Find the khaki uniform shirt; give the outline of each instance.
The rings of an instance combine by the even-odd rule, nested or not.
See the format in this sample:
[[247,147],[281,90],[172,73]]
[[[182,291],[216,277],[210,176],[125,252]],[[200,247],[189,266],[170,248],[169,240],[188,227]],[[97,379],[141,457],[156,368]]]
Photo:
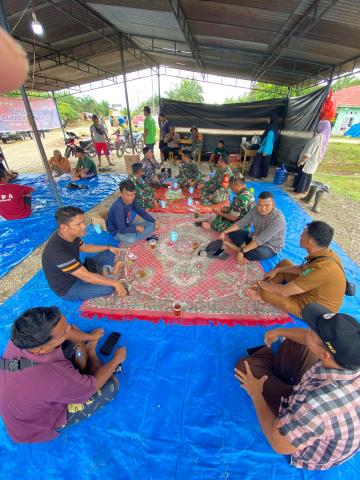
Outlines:
[[345,292],[346,286],[346,279],[340,258],[330,249],[324,248],[315,254],[307,257],[303,270],[299,277],[293,280],[295,284],[305,292],[310,301],[320,304],[334,312],[338,312],[341,306]]

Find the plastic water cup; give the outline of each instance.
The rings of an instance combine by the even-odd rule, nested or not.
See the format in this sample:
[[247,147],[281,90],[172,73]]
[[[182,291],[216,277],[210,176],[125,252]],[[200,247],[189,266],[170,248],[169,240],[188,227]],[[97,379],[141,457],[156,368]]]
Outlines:
[[177,301],[173,303],[173,312],[175,316],[180,316],[182,312],[182,304],[179,302]]
[[166,207],[166,201],[165,200],[161,200],[160,202],[161,208],[165,209]]
[[172,231],[171,233],[170,231],[170,238],[172,242],[176,242],[178,238],[178,235],[176,231]]
[[101,234],[102,233],[102,229],[100,224],[96,224],[95,226],[94,224],[94,228],[97,234]]
[[189,193],[192,194],[194,193],[194,189],[191,185],[189,188]]
[[156,245],[156,239],[152,239],[149,241],[150,247],[151,249],[155,249]]
[[190,206],[193,204],[193,199],[192,198],[188,198],[187,202],[189,207]]
[[173,188],[176,190],[178,188],[178,184],[175,180],[175,182],[173,182]]

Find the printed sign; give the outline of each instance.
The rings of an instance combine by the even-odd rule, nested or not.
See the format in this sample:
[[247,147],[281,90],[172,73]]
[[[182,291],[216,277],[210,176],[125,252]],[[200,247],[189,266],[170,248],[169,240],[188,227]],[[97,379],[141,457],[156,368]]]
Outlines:
[[[0,97],[0,133],[3,132],[30,131],[31,127],[28,120],[26,110],[22,99]],[[36,122],[37,126],[39,130],[45,130],[59,128],[61,127],[55,104],[53,99],[32,99],[30,102]]]

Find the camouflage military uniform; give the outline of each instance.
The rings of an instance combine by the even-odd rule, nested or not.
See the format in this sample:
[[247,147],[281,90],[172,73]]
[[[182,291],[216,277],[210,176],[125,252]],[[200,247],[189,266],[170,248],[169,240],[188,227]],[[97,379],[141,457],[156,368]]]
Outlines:
[[[209,205],[221,203],[228,200],[229,196],[231,192],[230,185],[230,181],[233,176],[233,172],[228,164],[224,169],[217,169],[213,178],[206,182],[201,190],[201,203],[204,205]],[[226,176],[228,181],[228,186],[223,186],[226,180]],[[209,198],[210,195],[213,195],[212,199]]]
[[190,180],[194,180],[198,185],[201,182],[202,176],[196,164],[192,161],[188,162],[190,163],[183,163],[185,162],[180,163],[179,168],[179,172],[178,179],[180,184],[186,186],[188,186]]
[[142,180],[137,179],[134,175],[130,175],[126,180],[130,181],[134,184],[136,191],[136,199],[143,208],[149,208],[153,207],[155,195],[153,189],[149,186],[142,182]]
[[[230,206],[224,209],[224,213],[235,215],[239,215],[238,220],[244,217],[248,212],[254,205],[254,198],[252,193],[246,188],[245,188],[235,196]],[[212,229],[218,232],[222,232],[226,229],[230,227],[234,222],[226,219],[221,216],[222,215],[217,215],[211,223]]]

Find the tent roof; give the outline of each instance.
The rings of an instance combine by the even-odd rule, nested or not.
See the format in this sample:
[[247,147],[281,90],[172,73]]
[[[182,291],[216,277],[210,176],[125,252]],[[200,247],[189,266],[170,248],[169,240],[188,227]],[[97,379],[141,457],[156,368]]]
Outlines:
[[121,36],[125,53],[126,72],[162,65],[204,73],[266,82],[289,86],[301,84],[305,86],[329,78],[334,67],[336,75],[351,71],[360,64],[360,3],[356,0],[238,0],[227,1],[179,0],[33,0],[36,15],[46,31],[43,37],[34,37],[30,28],[31,10],[28,0],[5,0],[4,4],[10,28],[29,54],[32,67],[26,86],[38,90],[55,90],[109,78],[109,84],[117,82],[116,76],[122,74],[119,50]]

